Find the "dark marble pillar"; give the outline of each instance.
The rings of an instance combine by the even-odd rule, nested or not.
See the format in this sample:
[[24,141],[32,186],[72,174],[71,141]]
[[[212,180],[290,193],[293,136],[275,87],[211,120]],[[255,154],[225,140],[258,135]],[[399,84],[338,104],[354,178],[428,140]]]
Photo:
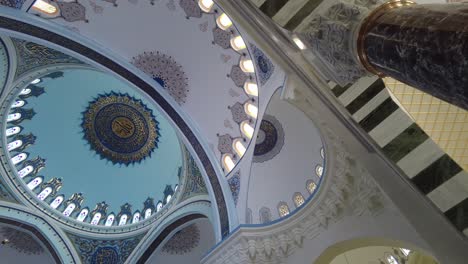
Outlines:
[[361,27],[359,51],[361,60],[368,70],[388,76],[428,93],[443,100],[468,110],[468,4],[431,4],[429,5],[414,5],[382,9],[371,14]]

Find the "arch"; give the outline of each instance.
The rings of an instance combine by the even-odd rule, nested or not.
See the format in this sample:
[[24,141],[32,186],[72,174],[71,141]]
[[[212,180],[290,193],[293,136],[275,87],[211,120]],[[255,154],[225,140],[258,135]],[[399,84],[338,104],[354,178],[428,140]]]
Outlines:
[[[101,67],[109,69],[112,72],[137,87],[156,102],[180,131],[186,141],[189,142],[195,155],[199,159],[202,169],[202,173],[210,186],[210,194],[212,194],[217,208],[216,212],[219,219],[215,223],[218,227],[217,234],[218,238],[224,238],[230,233],[230,217],[233,211],[234,205],[232,200],[226,200],[224,194],[223,190],[226,190],[226,195],[231,195],[227,192],[228,188],[227,183],[219,181],[225,178],[221,170],[219,165],[217,166],[216,158],[212,155],[207,153],[208,145],[200,140],[201,136],[192,130],[185,117],[181,115],[175,105],[170,102],[160,93],[161,87],[155,87],[145,80],[149,78],[139,76],[109,56],[103,55],[107,52],[101,47],[94,47],[84,44],[85,40],[76,35],[68,34],[56,27],[47,27],[43,21],[34,20],[23,14],[17,13],[13,15],[9,12],[2,12],[0,14],[0,29],[9,31],[9,34],[26,36],[31,37],[43,43],[50,43],[64,50],[70,51],[89,61],[92,61]],[[57,34],[59,30],[63,34]]]
[[305,199],[303,195],[299,192],[295,192],[297,193],[294,193],[293,197],[293,201],[296,207],[297,208],[304,204],[305,203]]
[[277,207],[279,216],[281,218],[286,216],[290,214],[290,209],[287,203],[285,202],[280,202]]
[[394,240],[385,238],[373,237],[368,237],[364,238],[360,238],[342,241],[331,246],[326,249],[316,260],[311,263],[316,264],[329,264],[336,257],[340,255],[349,251],[361,248],[373,246],[378,246],[400,248],[409,249],[413,251],[417,251],[422,253],[425,255],[431,256],[432,254],[423,249],[417,247],[412,244],[402,241]]
[[271,211],[270,209],[266,207],[262,207],[259,212],[260,223],[264,224],[268,223],[272,221],[272,216]]

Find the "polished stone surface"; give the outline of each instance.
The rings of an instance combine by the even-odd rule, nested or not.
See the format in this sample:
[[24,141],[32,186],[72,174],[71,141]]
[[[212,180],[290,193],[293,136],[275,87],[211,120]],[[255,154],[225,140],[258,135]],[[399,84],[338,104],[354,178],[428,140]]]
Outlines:
[[387,11],[375,21],[367,33],[364,40],[364,49],[369,61],[376,69],[382,73],[465,109],[468,109],[468,4],[435,4],[431,5],[418,5],[399,8]]

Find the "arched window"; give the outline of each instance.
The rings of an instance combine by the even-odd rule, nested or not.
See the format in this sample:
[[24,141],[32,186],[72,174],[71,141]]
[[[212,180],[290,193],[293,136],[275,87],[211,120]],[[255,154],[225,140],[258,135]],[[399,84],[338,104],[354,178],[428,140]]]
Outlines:
[[140,212],[136,212],[133,217],[132,223],[138,223],[140,220],[141,216]]
[[30,174],[33,170],[33,166],[29,165],[19,171],[18,174],[20,178],[23,178]]
[[20,140],[15,140],[15,141],[8,143],[7,148],[8,151],[11,151],[16,149],[22,146],[23,142]]
[[284,217],[288,215],[289,215],[290,211],[288,205],[284,202],[280,202],[278,206],[278,212],[280,217]]
[[53,5],[43,0],[36,0],[33,5],[32,7],[33,9],[46,14],[51,15],[52,15],[58,12],[58,8]]
[[306,184],[308,186],[306,186],[309,193],[312,194],[315,190],[317,187],[316,183],[311,180],[308,180]]
[[21,118],[21,113],[12,113],[14,114],[9,114],[7,117],[7,122],[10,122],[15,121]]
[[77,217],[76,220],[80,222],[83,222],[84,220],[87,216],[89,212],[90,211],[86,208],[84,209],[82,209],[80,213]]
[[11,160],[14,165],[16,165],[21,162],[23,161],[27,158],[27,154],[25,153],[21,153],[17,155],[12,158]]
[[227,172],[230,172],[235,167],[235,163],[234,163],[232,155],[228,154],[224,154],[222,159],[223,163],[223,166]]
[[39,78],[34,79],[31,83],[31,84],[35,85],[33,84],[37,84],[41,82],[41,79]]
[[320,150],[320,154],[323,160],[325,158],[325,154],[323,146]]
[[246,73],[253,73],[255,72],[255,68],[253,63],[252,60],[248,59],[241,59],[240,63],[239,67],[240,65],[241,70],[245,72]]
[[315,169],[316,170],[316,174],[318,177],[322,177],[323,173],[323,166],[319,165],[317,165]]
[[169,203],[172,198],[172,195],[168,195],[166,199],[166,204]]
[[27,184],[27,186],[30,190],[34,190],[38,185],[42,183],[43,180],[42,177],[37,177],[31,181]]
[[408,249],[400,248],[400,250],[405,257],[408,257],[411,251]]
[[29,95],[27,94],[31,93],[32,90],[28,88],[23,89],[20,93],[20,95]]
[[253,218],[252,214],[252,210],[249,208],[247,208],[246,211],[246,224],[252,224],[252,220]]
[[214,4],[213,0],[199,0],[199,6],[201,10],[207,13],[209,13],[214,5]]
[[7,137],[17,134],[21,131],[21,128],[17,126],[16,126],[14,127],[13,127],[6,129],[6,135]]
[[240,128],[242,132],[247,138],[251,139],[253,136],[254,132],[254,128],[250,125],[248,121],[244,121],[240,124]]
[[94,215],[91,221],[91,225],[98,225],[100,220],[102,216],[102,214],[98,212],[99,213],[94,214]]
[[399,263],[393,255],[388,255],[386,258],[386,259],[388,263],[389,264],[399,264]]
[[256,106],[250,102],[248,102],[244,104],[244,108],[246,113],[250,116],[254,118],[257,118],[258,114],[258,110],[257,106]]
[[52,188],[50,187],[48,187],[43,190],[42,191],[37,197],[38,199],[42,201],[46,199],[52,192]]
[[163,206],[162,202],[158,202],[157,206],[156,207],[156,211],[159,212],[163,207]]
[[246,150],[246,148],[242,142],[242,139],[238,139],[240,138],[233,140],[233,147],[239,157],[241,157],[245,154]]
[[176,192],[179,186],[177,183],[174,188],[174,194]]
[[246,48],[246,45],[244,41],[241,36],[238,36],[231,38],[230,44],[231,42],[231,46],[234,50],[238,51],[242,50]]
[[232,22],[228,16],[224,13],[222,13],[216,20],[216,22],[219,28],[221,28],[223,30],[227,30],[232,24]]
[[125,214],[123,214],[120,218],[119,222],[119,226],[122,226],[126,224],[127,222],[127,218],[129,217]]
[[63,215],[68,217],[69,216],[71,215],[76,207],[77,206],[73,203],[70,203],[67,207],[63,213]]
[[21,107],[25,105],[25,101],[21,100],[17,100],[12,104],[11,108],[16,108]]
[[52,208],[57,209],[59,205],[63,202],[64,198],[61,194],[60,196],[56,197],[52,203],[50,205]]
[[298,192],[294,194],[293,199],[294,203],[296,207],[300,207],[303,203],[304,205],[305,200],[302,194]]
[[250,82],[246,82],[244,85],[244,91],[249,95],[254,96],[258,96],[258,87],[256,83]]
[[259,217],[260,223],[264,224],[268,223],[272,221],[272,217],[270,209],[266,207],[262,207],[259,212]]
[[107,218],[105,224],[105,226],[112,226],[115,218],[114,214],[110,214]]
[[145,210],[145,219],[149,219],[147,218],[151,217],[152,211],[152,210],[153,209],[149,208]]

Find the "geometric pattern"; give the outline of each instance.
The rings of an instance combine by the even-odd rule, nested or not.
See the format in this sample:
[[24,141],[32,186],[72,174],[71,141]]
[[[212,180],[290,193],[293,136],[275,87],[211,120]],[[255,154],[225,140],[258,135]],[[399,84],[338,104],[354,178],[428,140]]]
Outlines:
[[281,152],[282,148],[284,144],[284,131],[282,126],[280,122],[273,116],[269,115],[265,115],[261,123],[259,131],[257,137],[254,153],[253,162],[259,163],[267,161],[272,159]]
[[187,227],[186,227],[179,231],[173,236],[170,239],[162,248],[162,252],[168,253],[174,255],[182,255],[187,253],[198,246],[200,239],[200,231],[196,225],[193,224]]

